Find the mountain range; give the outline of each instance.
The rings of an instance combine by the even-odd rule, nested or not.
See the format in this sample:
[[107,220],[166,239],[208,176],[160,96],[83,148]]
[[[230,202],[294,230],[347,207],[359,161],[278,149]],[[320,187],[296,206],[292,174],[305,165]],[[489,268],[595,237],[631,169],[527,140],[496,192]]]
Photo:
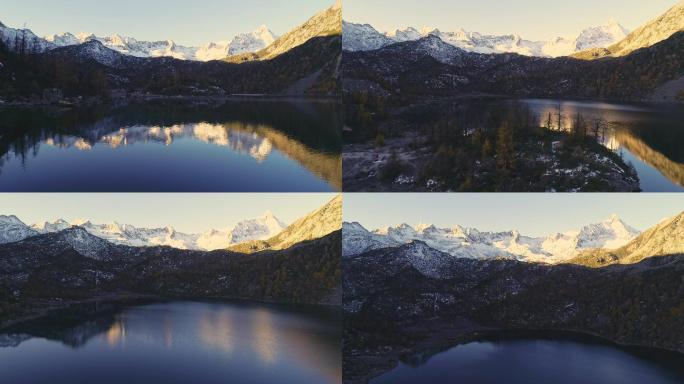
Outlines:
[[455,31],[442,31],[438,29],[427,27],[419,29],[411,27],[389,33],[381,33],[368,24],[357,24],[343,21],[343,49],[350,51],[362,51],[378,49],[397,42],[414,41],[431,35],[438,37],[443,41],[454,46],[470,52],[487,53],[516,53],[527,56],[548,57],[554,57],[565,56],[592,48],[605,48],[627,37],[628,31],[615,20],[611,20],[602,25],[585,29],[578,36],[570,38],[559,37],[548,41],[537,41],[527,40],[515,34],[505,35],[487,35],[476,32],[469,32],[462,29]]
[[238,224],[226,234],[207,233],[209,240],[205,243],[169,229],[147,229],[118,224],[98,225],[86,222],[74,227],[62,220],[27,226],[13,216],[0,216],[0,235],[5,243],[0,244],[0,325],[36,311],[44,311],[45,299],[59,308],[64,303],[102,298],[123,300],[140,296],[201,298],[216,297],[282,302],[338,304],[341,299],[340,286],[341,199],[339,196],[281,231],[282,243],[275,244],[276,235],[267,239],[273,246],[253,254],[225,249],[211,251],[187,249],[192,244],[213,248],[226,243],[242,242],[255,237],[268,237],[284,225],[269,213],[256,220],[247,220]]
[[227,248],[233,245],[253,240],[259,240],[271,238],[285,229],[286,225],[274,216],[272,212],[268,211],[258,218],[242,220],[229,229],[213,229],[197,234],[190,234],[179,232],[169,226],[162,228],[141,228],[126,224],[120,224],[116,222],[105,224],[95,224],[88,221],[69,222],[63,219],[27,225],[15,216],[0,215],[0,243],[6,243],[20,241],[32,236],[58,232],[75,227],[82,228],[91,235],[115,244],[137,247],[168,246],[179,249],[200,250],[208,251]]
[[[419,39],[400,42],[393,41],[388,45],[385,39],[373,34],[369,26],[363,27],[361,32],[348,34],[347,47],[352,36],[372,35],[365,44],[358,47],[370,50],[344,51],[343,69],[344,93],[351,96],[364,92],[376,98],[391,98],[406,103],[425,96],[500,95],[519,97],[605,99],[641,101],[641,100],[676,101],[684,91],[682,76],[684,72],[684,30],[684,3],[680,3],[656,20],[648,23],[607,48],[612,54],[596,54],[595,49],[579,51],[570,56],[550,57],[527,56],[519,53],[483,53],[470,51],[466,45],[456,46],[439,34],[405,36]],[[603,34],[588,30],[585,36],[598,36]],[[584,43],[575,46],[587,47]]]
[[1,96],[6,100],[37,98],[43,89],[54,88],[62,90],[65,96],[110,96],[113,90],[169,95],[282,94],[332,94],[337,90],[341,52],[341,6],[339,2],[313,16],[309,20],[280,37],[273,36],[265,27],[252,33],[241,35],[230,41],[209,44],[199,48],[183,47],[170,42],[144,42],[116,35],[102,38],[89,35],[55,35],[48,40],[35,36],[31,31],[20,31],[2,26],[0,40],[0,81],[8,82]]
[[83,32],[75,34],[68,32],[43,37],[39,37],[29,29],[10,28],[0,22],[0,41],[4,42],[11,50],[19,50],[21,41],[25,41],[27,51],[33,53],[42,53],[65,47],[81,45],[92,42],[98,42],[104,47],[125,55],[142,58],[168,57],[183,60],[203,61],[220,60],[235,56],[240,58],[231,61],[269,60],[298,46],[315,37],[323,37],[341,34],[340,24],[337,20],[341,21],[341,1],[338,0],[333,6],[317,14],[302,24],[282,36],[274,35],[267,26],[263,25],[251,32],[239,34],[229,40],[208,43],[198,47],[178,45],[173,40],[157,41],[145,41],[117,34],[103,37]]
[[62,47],[78,45],[93,41],[97,41],[108,48],[123,54],[142,58],[163,57],[170,57],[183,60],[192,60],[203,61],[218,60],[231,56],[249,52],[256,52],[273,43],[277,38],[267,26],[263,25],[251,32],[239,34],[229,40],[208,43],[198,47],[192,47],[180,45],[171,40],[159,41],[145,41],[117,34],[104,37],[82,32],[75,34],[67,32],[38,38],[30,29],[17,29],[0,26],[0,39],[10,47],[14,47],[16,41],[25,38],[27,42],[27,49],[31,52],[45,52]]
[[420,242],[428,247],[455,257],[484,260],[505,259],[553,264],[567,262],[589,248],[616,249],[627,244],[641,233],[625,223],[617,215],[613,215],[600,223],[586,225],[578,230],[538,237],[526,236],[515,230],[503,232],[485,232],[472,228],[465,228],[459,225],[449,228],[439,228],[433,225],[421,224],[415,227],[406,224],[369,231],[358,223],[344,223],[342,253],[344,258],[376,249],[397,247],[415,242]]
[[230,228],[221,230],[213,229],[197,234],[182,233],[169,226],[162,228],[143,228],[115,222],[106,224],[95,224],[87,220],[79,220],[72,222],[60,219],[27,225],[14,215],[0,215],[0,244],[15,243],[36,236],[63,232],[69,230],[73,234],[88,233],[84,238],[93,239],[94,245],[103,242],[131,247],[168,247],[183,250],[213,251],[223,249],[230,249],[237,252],[252,253],[268,250],[282,250],[303,242],[321,238],[342,228],[342,197],[339,195],[323,206],[287,225],[281,221],[271,212],[267,211],[258,218],[242,220]]

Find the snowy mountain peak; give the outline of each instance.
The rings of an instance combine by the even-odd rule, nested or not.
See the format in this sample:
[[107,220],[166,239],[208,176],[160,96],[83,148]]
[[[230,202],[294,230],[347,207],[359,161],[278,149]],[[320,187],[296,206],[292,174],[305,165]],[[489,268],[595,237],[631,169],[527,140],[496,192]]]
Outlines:
[[40,52],[49,51],[61,47],[76,46],[96,41],[105,47],[121,54],[139,57],[171,57],[183,60],[210,61],[224,58],[229,55],[258,51],[273,43],[277,38],[266,25],[262,25],[252,32],[239,34],[229,41],[213,42],[195,47],[181,45],[170,39],[159,41],[144,41],[118,34],[113,34],[109,36],[99,37],[91,33],[81,32],[75,34],[68,32],[46,36],[42,38],[34,35],[31,31],[16,29],[0,26],[0,35],[10,48],[14,48],[15,35],[25,36],[31,48]]
[[266,211],[260,218],[245,220],[238,223],[233,227],[228,236],[229,245],[234,244],[238,244],[252,240],[264,240],[276,235],[286,228],[286,225],[277,219],[270,211]]
[[361,51],[378,49],[398,42],[415,41],[425,37],[434,36],[451,45],[468,51],[488,54],[497,53],[516,53],[529,56],[550,57],[566,56],[587,48],[606,47],[624,38],[628,32],[618,22],[611,20],[603,25],[585,29],[575,38],[564,38],[560,37],[547,41],[539,41],[527,40],[518,34],[496,35],[487,35],[476,32],[468,32],[461,28],[454,31],[443,31],[430,27],[424,27],[419,30],[413,27],[409,27],[386,33],[380,33],[371,26],[344,22],[345,32],[343,39],[343,49],[350,51]]
[[38,234],[38,232],[28,226],[15,215],[0,215],[0,244],[20,241],[28,237],[33,236]]
[[347,257],[374,249],[400,246],[414,242],[423,242],[429,247],[456,257],[482,259],[508,258],[536,262],[557,263],[569,260],[585,249],[596,248],[613,249],[625,245],[640,233],[626,224],[615,215],[602,222],[585,226],[578,230],[541,237],[526,236],[517,230],[501,232],[485,232],[470,228],[464,228],[458,225],[450,228],[441,228],[428,224],[419,224],[414,228],[406,223],[369,232],[360,223],[344,223],[343,228],[343,256]]
[[24,224],[19,218],[14,215],[0,215],[0,223],[7,224]]
[[309,19],[303,24],[295,28],[274,41],[264,49],[259,51],[258,60],[269,60],[305,43],[315,37],[333,36],[342,34],[342,11],[340,3],[335,3],[334,5],[318,13]]
[[596,27],[588,28],[582,31],[575,41],[575,47],[577,51],[580,51],[588,49],[606,47],[625,38],[630,32],[616,21],[611,19],[604,24]]
[[88,220],[80,219],[70,222],[61,218],[51,222],[44,222],[28,226],[14,216],[0,216],[0,244],[22,240],[27,237],[39,234],[57,233],[66,230],[77,228],[87,231],[91,235],[114,244],[125,245],[137,247],[158,246],[167,246],[181,249],[208,250],[225,249],[239,242],[267,239],[281,232],[287,226],[270,211],[266,211],[263,215],[255,219],[243,220],[230,229],[226,230],[220,230],[212,229],[200,234],[188,234],[176,231],[171,225],[161,228],[139,228],[129,224],[122,224],[116,221],[104,224],[95,224]]

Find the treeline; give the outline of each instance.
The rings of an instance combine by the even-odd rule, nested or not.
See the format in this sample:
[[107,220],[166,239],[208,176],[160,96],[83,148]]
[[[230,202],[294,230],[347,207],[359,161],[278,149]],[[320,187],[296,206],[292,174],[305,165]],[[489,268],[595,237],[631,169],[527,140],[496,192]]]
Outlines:
[[70,58],[42,54],[20,42],[20,46],[25,46],[25,49],[10,49],[0,38],[0,62],[4,63],[0,71],[0,98],[7,100],[41,98],[45,89],[54,88],[58,89],[66,96],[108,96],[110,87],[106,71],[94,65],[83,65]]
[[[123,55],[113,51],[109,53],[120,56],[120,64],[115,67],[100,64],[83,51],[85,44],[55,49],[44,54],[26,49],[13,50],[5,44],[0,44],[0,62],[4,63],[0,71],[0,97],[8,100],[40,98],[44,89],[57,88],[66,96],[108,96],[113,89],[175,95],[204,95],[234,93],[264,93],[268,94],[287,93],[317,95],[333,95],[339,91],[339,80],[338,67],[341,54],[341,36],[311,38],[308,42],[270,60],[235,64],[221,61],[203,62],[185,61],[168,58],[143,59]],[[99,44],[97,41],[86,44]]]

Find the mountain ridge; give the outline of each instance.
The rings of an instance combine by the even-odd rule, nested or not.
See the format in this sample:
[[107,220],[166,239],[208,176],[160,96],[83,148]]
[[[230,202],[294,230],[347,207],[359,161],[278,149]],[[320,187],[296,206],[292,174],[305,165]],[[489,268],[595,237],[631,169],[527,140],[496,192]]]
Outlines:
[[265,240],[247,242],[230,247],[229,250],[244,253],[252,253],[261,252],[267,250],[281,250],[303,241],[307,241],[325,236],[342,228],[342,195],[338,195],[321,207],[294,222],[277,235]]
[[106,224],[95,224],[89,221],[79,221],[69,222],[62,219],[27,225],[14,216],[0,216],[0,243],[8,243],[22,240],[35,235],[60,232],[68,229],[79,228],[98,238],[108,241],[114,244],[138,247],[167,246],[179,249],[200,250],[208,251],[227,248],[232,245],[257,239],[267,239],[281,232],[287,226],[268,211],[259,217],[240,221],[230,228],[224,229],[212,229],[199,233],[188,234],[176,231],[170,226],[162,228],[145,228],[114,222]]
[[566,56],[590,48],[601,48],[606,47],[621,40],[627,36],[628,31],[615,20],[611,20],[601,25],[584,29],[576,37],[570,38],[559,37],[546,41],[536,41],[526,40],[515,34],[503,35],[487,35],[476,32],[469,32],[462,29],[455,31],[441,31],[435,28],[425,27],[419,30],[412,27],[390,33],[380,33],[369,24],[359,24],[343,21],[343,28],[347,36],[343,35],[343,49],[350,51],[362,51],[378,49],[397,42],[414,41],[432,35],[453,46],[472,52],[491,54],[496,53],[516,53],[527,56],[546,57],[555,57]]
[[663,14],[641,26],[620,40],[611,45],[602,48],[596,47],[578,52],[572,56],[581,59],[595,59],[607,57],[616,57],[625,56],[639,49],[651,46],[667,39],[677,32],[684,30],[684,1],[681,1],[669,9]]
[[640,232],[625,223],[617,215],[612,215],[602,222],[586,225],[577,230],[537,237],[526,236],[517,231],[491,232],[482,231],[457,225],[450,228],[438,228],[433,225],[422,224],[414,227],[404,224],[368,231],[359,223],[343,223],[344,238],[342,256],[348,257],[375,249],[395,247],[417,241],[422,242],[430,247],[453,256],[476,259],[511,259],[529,262],[538,262],[556,264],[569,260],[585,249],[604,248],[617,249],[635,238]]
[[315,37],[326,37],[340,35],[342,34],[342,11],[341,0],[337,0],[335,4],[311,17],[307,21],[274,40],[271,44],[258,51],[224,57],[224,60],[229,62],[236,63],[261,60],[270,60],[305,43]]
[[63,47],[79,45],[93,41],[98,41],[104,46],[125,55],[142,58],[169,57],[181,60],[204,61],[218,60],[227,56],[258,51],[273,43],[278,38],[267,26],[262,25],[253,31],[240,33],[228,40],[207,43],[199,46],[186,46],[177,44],[172,40],[149,41],[141,40],[132,37],[115,34],[108,36],[97,36],[90,33],[80,32],[75,34],[67,32],[40,37],[36,35],[29,29],[21,29],[9,28],[2,25],[0,33],[3,41],[11,48],[17,34],[26,34],[30,52],[44,52]]
[[664,220],[654,226],[643,232],[638,236],[623,246],[613,250],[599,249],[589,250],[580,254],[575,258],[568,260],[568,264],[575,264],[593,267],[601,267],[616,264],[634,264],[642,261],[654,255],[661,255],[659,256],[684,254],[684,218],[684,211],[678,215]]

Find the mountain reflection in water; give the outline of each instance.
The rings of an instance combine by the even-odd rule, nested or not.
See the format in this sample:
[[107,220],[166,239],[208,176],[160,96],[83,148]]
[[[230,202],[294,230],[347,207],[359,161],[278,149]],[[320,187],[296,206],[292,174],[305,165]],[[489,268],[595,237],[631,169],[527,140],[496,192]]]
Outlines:
[[[105,189],[105,185],[116,185],[118,190],[139,191],[155,189],[155,182],[166,191],[183,191],[197,188],[215,191],[251,190],[256,191],[341,190],[341,129],[336,105],[332,103],[244,103],[240,102],[213,108],[197,108],[162,105],[137,105],[97,112],[77,111],[51,113],[43,111],[0,111],[0,190],[50,191],[55,189],[53,179],[58,178],[63,186],[56,188],[67,191],[87,191]],[[76,171],[82,176],[77,180],[69,177]]]

